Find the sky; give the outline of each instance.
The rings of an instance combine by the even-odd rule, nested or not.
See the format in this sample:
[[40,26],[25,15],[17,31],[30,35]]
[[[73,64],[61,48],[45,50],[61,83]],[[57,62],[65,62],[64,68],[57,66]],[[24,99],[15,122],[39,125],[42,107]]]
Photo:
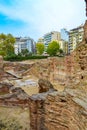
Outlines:
[[4,33],[6,34],[10,33],[14,35],[12,36],[24,36],[22,37],[28,36],[32,38],[37,41],[38,39],[38,38],[42,37],[45,33],[47,33],[51,31],[59,31],[59,33],[62,28],[66,28],[68,30],[72,29],[84,23],[86,19],[85,12],[85,4],[84,0],[0,0],[0,33]]

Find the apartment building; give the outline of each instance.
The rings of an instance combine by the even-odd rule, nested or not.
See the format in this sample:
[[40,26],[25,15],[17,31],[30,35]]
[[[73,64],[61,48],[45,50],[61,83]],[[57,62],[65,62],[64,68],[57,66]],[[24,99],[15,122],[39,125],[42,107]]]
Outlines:
[[68,42],[64,40],[61,39],[58,43],[59,43],[60,49],[62,49],[64,54],[66,54],[64,55],[68,54]]
[[50,42],[55,41],[60,41],[61,40],[61,36],[60,32],[54,31],[51,32],[44,35],[44,43],[46,47],[47,47]]
[[69,37],[69,30],[68,32],[66,28],[62,28],[64,29],[61,29],[61,39],[62,47],[63,48],[59,47],[63,50],[64,54],[68,54],[68,49]]
[[21,53],[22,50],[28,49],[30,51],[28,52],[35,53],[35,44],[34,40],[29,37],[23,37],[25,38],[21,37],[16,37],[16,42],[14,46],[15,50],[15,54]]
[[76,46],[82,41],[84,33],[83,25],[80,26],[69,31],[69,40],[68,49],[68,53],[71,53],[74,49],[75,51]]
[[44,38],[39,38],[37,42],[38,43],[44,43]]
[[64,28],[62,29],[61,30],[61,39],[67,42],[69,41],[69,31],[66,31],[68,30]]

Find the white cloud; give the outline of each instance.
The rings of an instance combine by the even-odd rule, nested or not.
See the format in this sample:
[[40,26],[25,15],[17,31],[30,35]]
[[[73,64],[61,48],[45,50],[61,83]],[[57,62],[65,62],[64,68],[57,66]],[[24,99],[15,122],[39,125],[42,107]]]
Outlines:
[[[67,27],[69,29],[79,25],[82,21],[83,23],[85,19],[85,2],[81,0],[19,0],[21,1],[15,0],[15,4],[9,8],[8,6],[4,6],[0,4],[0,12],[4,13],[5,14],[10,18],[12,19],[21,20],[26,23],[26,27],[25,31],[29,32],[28,31],[28,29],[31,25],[31,29],[36,32],[40,35],[42,35],[47,32],[54,30],[59,30],[64,27]],[[32,32],[31,30],[30,33]]]

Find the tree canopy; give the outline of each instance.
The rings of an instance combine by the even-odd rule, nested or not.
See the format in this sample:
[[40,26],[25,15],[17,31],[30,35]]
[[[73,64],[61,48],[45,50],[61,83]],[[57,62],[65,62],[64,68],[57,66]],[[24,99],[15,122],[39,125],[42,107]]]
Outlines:
[[4,56],[9,55],[13,53],[14,53],[14,48],[15,38],[10,34],[4,35],[6,34],[1,33],[3,34],[0,34],[0,55]]
[[29,50],[27,49],[23,49],[21,52],[22,56],[28,56],[29,54]]
[[60,49],[59,43],[57,41],[53,41],[49,43],[47,49],[47,53],[51,56],[55,56],[59,51],[59,47]]
[[37,53],[40,55],[42,55],[45,49],[45,47],[43,43],[37,43],[36,46]]

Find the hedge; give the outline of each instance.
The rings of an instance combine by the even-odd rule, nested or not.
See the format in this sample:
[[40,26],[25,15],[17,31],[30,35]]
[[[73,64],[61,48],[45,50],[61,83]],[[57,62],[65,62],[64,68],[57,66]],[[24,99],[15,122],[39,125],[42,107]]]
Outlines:
[[39,59],[44,59],[48,57],[49,56],[36,56],[38,55],[24,57],[23,56],[15,55],[11,55],[13,56],[8,56],[4,57],[4,60],[7,61],[21,61],[26,60]]

